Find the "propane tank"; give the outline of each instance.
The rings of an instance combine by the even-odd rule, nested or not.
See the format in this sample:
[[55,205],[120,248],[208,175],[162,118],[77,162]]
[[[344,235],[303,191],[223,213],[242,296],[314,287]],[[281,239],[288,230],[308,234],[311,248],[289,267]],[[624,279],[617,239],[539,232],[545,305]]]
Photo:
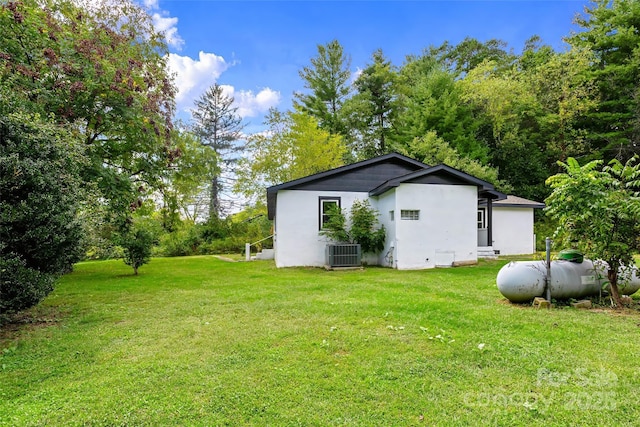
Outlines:
[[[550,267],[550,278],[549,285],[551,298],[558,299],[580,298],[597,295],[602,289],[607,290],[606,286],[608,281],[606,273],[608,266],[603,262],[593,262],[585,258],[582,262],[563,260],[552,261]],[[543,295],[545,288],[546,265],[545,261],[519,261],[509,263],[500,269],[496,280],[498,288],[502,294],[512,302],[526,302]],[[640,281],[637,268],[619,272],[619,288],[622,294],[630,295],[640,289]]]

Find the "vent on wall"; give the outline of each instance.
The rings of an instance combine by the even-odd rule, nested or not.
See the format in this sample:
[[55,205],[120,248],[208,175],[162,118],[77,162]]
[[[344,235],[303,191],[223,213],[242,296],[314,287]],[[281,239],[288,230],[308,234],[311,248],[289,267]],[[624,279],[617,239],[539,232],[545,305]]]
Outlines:
[[358,244],[330,244],[326,246],[326,265],[329,267],[357,267],[361,266],[361,246]]

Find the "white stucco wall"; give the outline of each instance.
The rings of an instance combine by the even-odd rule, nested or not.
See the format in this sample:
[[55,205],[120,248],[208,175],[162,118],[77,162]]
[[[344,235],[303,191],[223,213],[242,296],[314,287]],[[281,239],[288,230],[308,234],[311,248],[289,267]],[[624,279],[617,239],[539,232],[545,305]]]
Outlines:
[[[396,265],[398,269],[423,269],[453,262],[477,262],[477,190],[476,186],[447,185],[401,184],[395,191],[396,218],[395,223]],[[418,221],[401,219],[400,210],[420,210],[420,217]]]
[[511,207],[493,207],[492,223],[493,227],[492,235],[493,241],[493,250],[500,250],[500,255],[510,255],[531,254],[535,252],[534,221],[534,214],[532,208]]
[[[399,218],[399,212],[396,208],[396,203],[395,190],[391,190],[380,196],[375,200],[371,202],[372,206],[375,206],[379,213],[379,221],[381,225],[384,225],[386,233],[386,239],[384,248],[379,255],[378,260],[378,265],[389,267],[396,267],[395,258],[396,260],[396,223]],[[391,211],[394,211],[394,221],[391,221]]]
[[368,193],[350,193],[323,191],[283,190],[277,193],[277,209],[275,219],[275,235],[274,239],[275,259],[276,267],[309,266],[322,267],[325,263],[325,249],[328,239],[319,234],[319,197],[341,197],[341,209],[348,211],[356,199],[369,199]]

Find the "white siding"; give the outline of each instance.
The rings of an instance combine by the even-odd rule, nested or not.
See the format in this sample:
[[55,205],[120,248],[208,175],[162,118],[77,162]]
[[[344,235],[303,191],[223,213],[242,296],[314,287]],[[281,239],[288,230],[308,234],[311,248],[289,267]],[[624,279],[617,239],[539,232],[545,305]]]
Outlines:
[[[477,190],[476,186],[453,185],[402,184],[395,190],[396,220],[396,257],[395,261],[398,269],[420,269],[436,267],[439,263],[464,262],[477,262]],[[420,210],[420,219],[416,221],[399,219],[401,209]]]
[[492,234],[494,250],[499,250],[501,255],[510,255],[531,254],[535,252],[534,223],[534,214],[532,208],[510,207],[493,207],[493,216],[492,221],[493,227]]
[[328,239],[319,234],[319,197],[341,197],[341,208],[348,213],[355,199],[369,199],[368,193],[351,193],[324,191],[282,190],[277,193],[277,209],[275,219],[275,235],[274,239],[275,259],[277,267],[308,266],[325,266],[325,249]]

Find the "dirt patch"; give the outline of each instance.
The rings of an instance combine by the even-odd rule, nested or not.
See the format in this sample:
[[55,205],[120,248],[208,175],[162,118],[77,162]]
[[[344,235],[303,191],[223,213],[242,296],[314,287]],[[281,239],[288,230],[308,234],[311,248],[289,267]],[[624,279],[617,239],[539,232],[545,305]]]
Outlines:
[[223,261],[230,262],[237,262],[237,260],[228,257],[222,256],[213,256],[216,258]]
[[26,331],[35,330],[52,326],[58,324],[64,316],[64,312],[57,307],[36,307],[32,309],[12,315],[5,323],[0,324],[0,347],[2,347],[2,343],[8,341],[12,341],[21,334]]

